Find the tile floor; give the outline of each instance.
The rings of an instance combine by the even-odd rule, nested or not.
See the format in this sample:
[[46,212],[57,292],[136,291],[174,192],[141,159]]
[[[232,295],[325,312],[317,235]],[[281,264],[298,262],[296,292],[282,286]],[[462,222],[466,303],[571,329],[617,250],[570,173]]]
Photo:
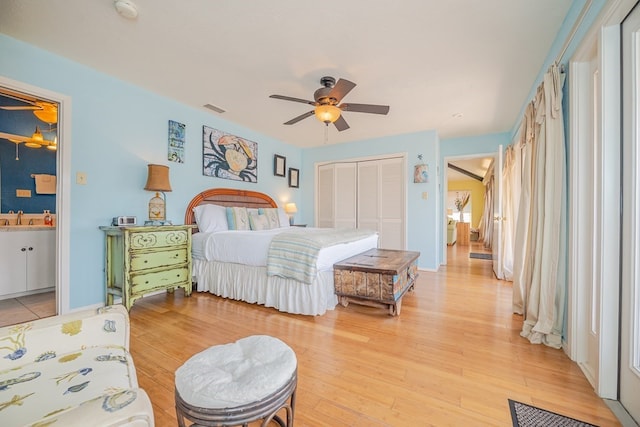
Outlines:
[[0,327],[6,326],[46,317],[56,315],[55,292],[46,292],[12,299],[0,300]]

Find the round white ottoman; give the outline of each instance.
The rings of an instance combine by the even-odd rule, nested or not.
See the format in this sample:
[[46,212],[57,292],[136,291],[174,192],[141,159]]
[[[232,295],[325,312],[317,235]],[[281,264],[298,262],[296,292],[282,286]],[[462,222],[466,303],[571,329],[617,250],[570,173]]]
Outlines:
[[[188,419],[198,426],[229,426],[244,425],[257,420],[263,420],[261,425],[266,426],[272,419],[282,426],[292,426],[293,422],[297,376],[297,359],[292,349],[279,339],[263,335],[245,337],[233,343],[211,347],[193,356],[177,369],[175,375],[175,395],[177,419],[180,427],[185,427],[184,418]],[[282,408],[286,413],[286,423],[277,414]]]

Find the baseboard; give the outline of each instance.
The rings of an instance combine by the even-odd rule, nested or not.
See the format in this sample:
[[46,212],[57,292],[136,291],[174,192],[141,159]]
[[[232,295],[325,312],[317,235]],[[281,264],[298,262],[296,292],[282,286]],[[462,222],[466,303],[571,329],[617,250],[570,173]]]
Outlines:
[[603,399],[604,403],[609,407],[616,417],[619,420],[623,427],[638,427],[638,425],[618,400]]

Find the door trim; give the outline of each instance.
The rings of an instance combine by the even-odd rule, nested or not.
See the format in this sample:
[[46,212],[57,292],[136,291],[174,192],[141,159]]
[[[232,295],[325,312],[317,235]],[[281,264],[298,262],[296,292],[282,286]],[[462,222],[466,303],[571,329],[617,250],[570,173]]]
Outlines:
[[37,97],[51,100],[59,104],[58,134],[58,153],[56,157],[57,182],[56,197],[56,218],[57,222],[56,231],[56,314],[67,314],[70,310],[70,204],[71,150],[71,98],[65,95],[25,83],[0,76],[0,86]]

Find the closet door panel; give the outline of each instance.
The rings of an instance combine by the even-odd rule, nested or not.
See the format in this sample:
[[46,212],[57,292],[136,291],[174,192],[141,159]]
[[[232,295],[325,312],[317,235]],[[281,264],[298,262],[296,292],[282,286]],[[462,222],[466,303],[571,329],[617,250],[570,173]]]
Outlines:
[[335,182],[334,177],[335,165],[326,165],[318,167],[318,196],[317,200],[318,204],[317,208],[317,226],[330,228],[334,227],[335,222],[334,213],[334,188]]
[[355,163],[343,163],[335,165],[335,219],[335,228],[356,228],[356,197],[357,169]]
[[379,247],[385,249],[405,250],[404,237],[404,227],[401,222],[393,221],[384,221],[381,226],[380,233]]
[[378,192],[379,180],[379,167],[378,162],[362,162],[358,164],[358,217],[357,224],[358,228],[380,231],[379,210],[380,212],[380,196]]
[[405,177],[403,164],[403,160],[399,158],[392,159],[380,160],[379,163],[380,182],[378,191],[380,196],[380,223],[381,247],[389,249],[398,249],[402,250],[406,249],[404,220],[405,216]]

